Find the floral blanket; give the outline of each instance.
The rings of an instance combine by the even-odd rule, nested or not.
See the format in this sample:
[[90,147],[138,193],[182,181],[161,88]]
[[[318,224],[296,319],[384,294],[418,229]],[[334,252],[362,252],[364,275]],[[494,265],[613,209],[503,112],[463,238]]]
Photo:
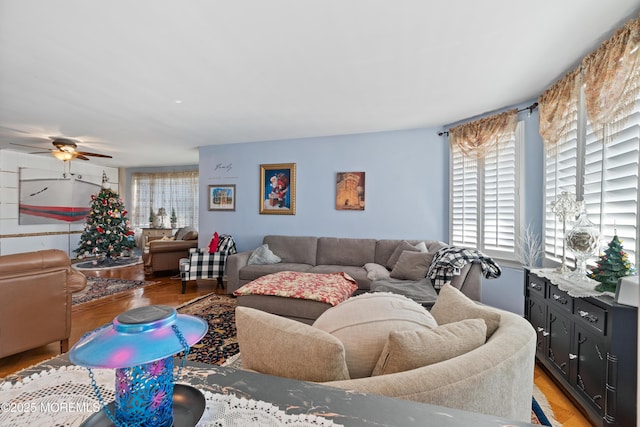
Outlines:
[[334,306],[346,300],[357,288],[357,282],[345,272],[327,273],[308,273],[285,271],[263,276],[244,285],[234,292],[235,296],[250,295],[267,295],[312,300],[327,303]]

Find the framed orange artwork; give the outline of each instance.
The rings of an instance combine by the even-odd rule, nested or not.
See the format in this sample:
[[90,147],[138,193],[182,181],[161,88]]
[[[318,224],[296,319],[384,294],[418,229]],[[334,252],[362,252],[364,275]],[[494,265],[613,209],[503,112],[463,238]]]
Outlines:
[[365,172],[338,172],[336,180],[336,210],[357,210],[361,211],[365,209]]

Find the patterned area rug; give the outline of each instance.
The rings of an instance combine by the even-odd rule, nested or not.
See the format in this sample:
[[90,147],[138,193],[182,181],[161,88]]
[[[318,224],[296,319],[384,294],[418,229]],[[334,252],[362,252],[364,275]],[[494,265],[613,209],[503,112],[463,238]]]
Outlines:
[[211,364],[221,365],[229,358],[238,353],[239,349],[236,336],[235,317],[236,299],[226,295],[210,294],[193,301],[188,302],[177,309],[178,313],[195,315],[204,319],[208,322],[209,326],[208,332],[202,340],[191,347],[187,360]]
[[118,279],[108,278],[87,277],[87,285],[84,290],[72,294],[72,305],[84,303],[109,296],[118,293],[125,291],[158,283],[158,281],[138,281]]
[[129,257],[117,259],[115,260],[105,259],[101,261],[93,260],[73,264],[73,268],[79,270],[100,270],[124,267],[140,264],[143,262],[141,256],[136,256],[134,257]]
[[532,419],[531,423],[533,424],[556,427],[562,427],[562,424],[555,419],[552,408],[543,392],[534,383],[532,409]]

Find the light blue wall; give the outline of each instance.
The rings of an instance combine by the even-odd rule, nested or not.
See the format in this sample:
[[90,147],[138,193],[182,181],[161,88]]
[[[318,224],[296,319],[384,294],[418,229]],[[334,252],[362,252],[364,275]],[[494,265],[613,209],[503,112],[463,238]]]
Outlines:
[[[255,249],[266,234],[307,235],[348,237],[439,239],[447,242],[449,237],[449,150],[446,138],[436,135],[442,128],[429,128],[364,134],[205,146],[200,149],[199,175],[200,189],[200,229],[199,247],[207,246],[214,231],[234,235],[239,251]],[[519,113],[519,119],[525,122],[524,182],[520,188],[524,196],[525,224],[531,224],[536,232],[541,233],[543,206],[543,150],[538,124],[538,113],[535,109],[529,117],[527,111]],[[297,201],[296,215],[259,215],[259,164],[297,163]],[[499,279],[483,280],[483,303],[521,314],[524,312],[523,269],[502,264],[503,274]],[[335,206],[336,172],[366,171],[366,211],[336,211]],[[236,184],[236,212],[208,211],[208,186],[213,184]],[[152,171],[146,168],[127,170],[127,186],[133,171]],[[179,170],[177,168],[153,168],[153,171]],[[525,109],[533,100],[514,107]]]
[[[253,249],[261,243],[264,234],[309,235],[345,237],[448,239],[448,146],[445,139],[437,135],[438,128],[387,132],[250,143],[205,146],[200,149],[200,246],[206,245],[214,231],[233,235],[240,251]],[[297,163],[297,206],[295,215],[259,215],[259,178],[260,164]],[[365,171],[365,211],[336,211],[335,206],[336,172]],[[236,212],[208,212],[207,189],[210,184],[235,184],[237,196]]]

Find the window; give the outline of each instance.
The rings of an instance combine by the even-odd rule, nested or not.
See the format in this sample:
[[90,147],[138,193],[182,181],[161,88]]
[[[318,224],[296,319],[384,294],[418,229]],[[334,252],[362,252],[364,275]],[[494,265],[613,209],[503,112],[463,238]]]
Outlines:
[[165,226],[169,226],[171,211],[175,210],[177,221],[177,227],[192,226],[198,229],[198,217],[199,213],[198,206],[199,199],[198,176],[198,171],[185,171],[183,172],[151,173],[133,173],[131,187],[132,212],[131,216],[132,226],[137,228],[150,227],[150,211],[157,213],[159,208],[165,208],[167,215],[165,219]]
[[[584,200],[589,219],[601,228],[603,249],[616,233],[622,241],[624,249],[629,255],[629,260],[638,266],[638,213],[640,153],[640,100],[630,101],[633,103],[626,118],[610,127],[616,130],[611,134],[611,138],[605,143],[596,134],[588,121],[582,96],[579,103],[579,115],[571,131],[572,135],[553,152],[545,154],[545,251],[547,260],[560,261],[562,246],[562,224],[550,211],[551,204],[562,191],[568,191],[576,195],[577,200]],[[569,222],[566,229],[572,229]],[[573,256],[567,251],[567,257]]]
[[562,190],[575,194],[576,199],[584,202],[589,219],[600,228],[603,246],[617,234],[632,263],[639,264],[638,215],[640,148],[640,51],[637,35],[640,30],[640,18],[629,21],[595,51],[583,58],[581,64],[545,91],[540,98],[541,134],[548,150],[545,155],[545,260],[558,261],[564,235],[558,232],[559,221],[551,211],[551,205]]
[[520,199],[519,190],[522,173],[521,162],[521,153],[524,142],[524,122],[518,122],[514,136],[501,139],[494,149],[488,151],[484,158],[468,160],[459,149],[452,146],[450,187],[451,201],[450,240],[452,245],[475,248],[493,257],[504,260],[516,260],[516,236],[520,228]]

